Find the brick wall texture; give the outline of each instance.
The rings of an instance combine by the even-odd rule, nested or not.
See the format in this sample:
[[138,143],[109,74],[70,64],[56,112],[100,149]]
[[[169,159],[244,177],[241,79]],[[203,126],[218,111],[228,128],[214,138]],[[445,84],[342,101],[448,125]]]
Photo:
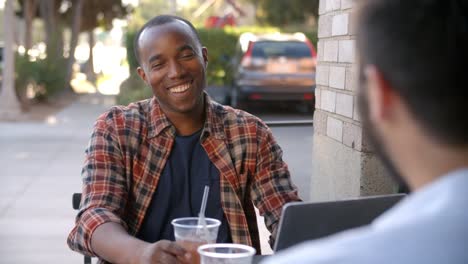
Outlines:
[[316,79],[317,86],[316,91],[315,133],[325,135],[345,145],[358,151],[362,151],[362,130],[360,121],[356,107],[356,98],[357,94],[356,87],[357,78],[356,77],[357,72],[354,28],[352,23],[354,20],[353,12],[354,0],[320,0],[319,11],[318,34],[319,40],[318,45],[318,59]]

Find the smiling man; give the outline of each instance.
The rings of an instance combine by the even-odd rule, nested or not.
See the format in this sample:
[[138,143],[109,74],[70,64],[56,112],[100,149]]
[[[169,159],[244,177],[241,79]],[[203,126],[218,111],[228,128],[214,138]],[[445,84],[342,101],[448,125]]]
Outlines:
[[134,103],[126,107],[114,107],[98,118],[86,154],[86,158],[82,173],[83,179],[83,195],[75,226],[68,238],[70,248],[87,255],[100,257],[101,262],[124,263],[175,263],[183,261],[187,252],[175,242],[171,220],[180,217],[197,216],[205,185],[211,186],[205,215],[222,221],[216,242],[233,242],[254,246],[260,253],[260,246],[254,206],[258,208],[269,230],[275,235],[282,206],[287,202],[299,200],[297,190],[291,181],[287,166],[282,159],[282,152],[268,128],[260,119],[242,111],[216,103],[204,92],[208,52],[201,44],[197,32],[191,23],[179,17],[171,16],[158,16],[148,22],[138,33],[135,40],[135,53],[140,65],[137,72],[153,91],[154,98]]

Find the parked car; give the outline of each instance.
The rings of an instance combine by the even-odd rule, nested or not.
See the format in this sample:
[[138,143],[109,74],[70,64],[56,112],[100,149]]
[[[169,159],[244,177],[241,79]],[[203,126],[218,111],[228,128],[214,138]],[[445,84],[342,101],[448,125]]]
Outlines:
[[257,102],[283,102],[289,104],[300,103],[306,106],[309,111],[313,111],[315,103],[315,79],[316,51],[312,43],[302,33],[288,34],[282,34],[278,33],[265,35],[255,35],[251,33],[244,33],[239,38],[237,50],[232,62],[232,67],[234,79],[229,94],[230,103],[233,107],[244,108],[247,104]]

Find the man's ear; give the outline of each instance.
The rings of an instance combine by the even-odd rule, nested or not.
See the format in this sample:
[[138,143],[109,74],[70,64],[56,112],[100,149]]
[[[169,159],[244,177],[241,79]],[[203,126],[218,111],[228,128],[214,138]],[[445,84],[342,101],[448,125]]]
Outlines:
[[205,65],[205,67],[207,66],[208,62],[208,51],[206,47],[202,47],[202,54]]
[[140,67],[137,67],[137,72],[141,79],[146,83],[148,83],[146,77],[145,71]]
[[370,119],[377,122],[390,118],[392,115],[392,110],[394,110],[396,95],[389,82],[385,78],[381,71],[377,67],[373,65],[367,65],[364,70],[364,74],[366,75],[367,85],[367,95],[369,107],[369,111]]

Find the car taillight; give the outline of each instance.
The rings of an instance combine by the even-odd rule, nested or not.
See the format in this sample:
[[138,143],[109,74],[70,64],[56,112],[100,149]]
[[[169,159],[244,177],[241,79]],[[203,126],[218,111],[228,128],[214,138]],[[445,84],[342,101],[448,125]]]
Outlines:
[[303,99],[306,100],[312,100],[314,98],[314,94],[310,93],[306,93],[303,95]]
[[252,56],[253,42],[250,41],[248,45],[247,51],[245,53],[242,58],[241,62],[241,66],[244,67],[250,67],[251,65],[252,60]]
[[306,39],[308,40],[305,41],[311,52],[311,55],[314,59],[316,56],[316,51],[313,45],[310,41],[311,40]]
[[249,99],[252,100],[260,100],[262,97],[260,94],[254,93],[250,95],[249,94]]

